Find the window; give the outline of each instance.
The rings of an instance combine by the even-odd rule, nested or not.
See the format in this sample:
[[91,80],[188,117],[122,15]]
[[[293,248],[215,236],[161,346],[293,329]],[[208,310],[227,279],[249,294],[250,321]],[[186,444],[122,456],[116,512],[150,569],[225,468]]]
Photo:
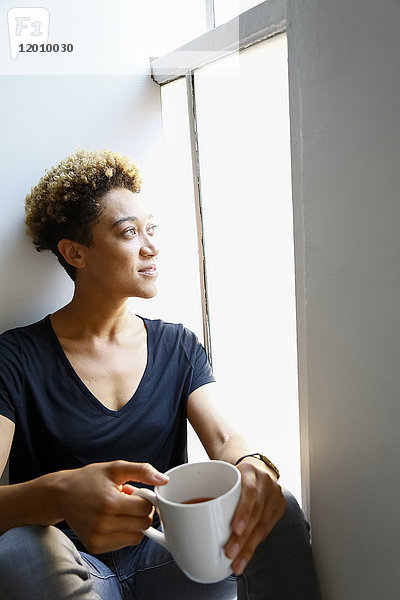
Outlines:
[[[197,64],[176,70],[172,54],[156,61],[165,83],[161,88],[163,119],[167,144],[177,172],[187,182],[186,203],[196,202],[200,261],[193,260],[192,268],[200,271],[196,292],[202,296],[204,342],[212,357],[214,370],[221,390],[220,407],[238,429],[250,439],[255,450],[263,451],[281,468],[283,484],[292,490],[300,502],[300,458],[297,374],[293,231],[291,195],[287,54],[287,41],[282,18],[274,25],[264,27],[268,38],[249,45],[237,40],[240,50],[227,53],[223,48],[232,48],[232,43],[226,39],[218,46],[218,37],[212,37],[212,63],[204,53],[204,65]],[[204,455],[197,440],[191,434],[189,450],[191,459],[201,459]],[[247,42],[259,34],[241,28],[241,34]],[[269,3],[264,2],[256,11],[266,11]],[[203,254],[205,258],[206,274],[201,273]],[[192,46],[204,49],[206,45],[194,41]],[[195,183],[189,192],[189,178]],[[222,57],[215,61],[217,48]],[[168,75],[168,69],[175,70],[172,77]]]
[[[132,303],[136,311],[151,318],[161,318],[168,321],[182,322],[193,331],[202,341],[203,337],[201,293],[201,289],[198,271],[199,258],[198,253],[196,215],[193,188],[191,154],[185,80],[181,79],[161,88],[163,109],[163,126],[165,141],[164,157],[159,162],[160,171],[159,176],[161,184],[155,183],[157,195],[151,205],[158,227],[157,238],[161,251],[158,257],[160,267],[159,284],[159,293],[155,298],[142,300],[136,297]],[[145,176],[142,191],[144,198],[154,195],[154,191],[147,189]],[[154,148],[154,161],[158,154]]]
[[221,389],[221,405],[224,413],[231,415],[234,425],[275,461],[290,481],[286,486],[298,492],[300,487],[299,436],[294,271],[294,255],[291,190],[289,120],[286,35],[282,34],[233,55],[214,62],[194,72],[203,215],[213,367]]

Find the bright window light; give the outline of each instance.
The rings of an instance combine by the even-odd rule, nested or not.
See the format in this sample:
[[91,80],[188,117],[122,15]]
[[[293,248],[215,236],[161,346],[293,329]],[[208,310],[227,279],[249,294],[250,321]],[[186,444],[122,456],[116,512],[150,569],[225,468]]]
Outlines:
[[153,318],[161,318],[167,321],[184,323],[188,327],[202,340],[202,317],[196,219],[192,180],[190,142],[185,80],[181,79],[161,88],[163,111],[163,125],[165,141],[162,164],[160,164],[159,178],[150,191],[146,192],[146,179],[143,186],[143,198],[149,202],[149,207],[158,226],[156,240],[160,249],[158,259],[160,274],[158,280],[159,294],[151,300],[147,299],[134,298],[131,302],[136,313]]
[[221,389],[221,408],[237,428],[248,437],[254,450],[264,452],[280,467],[283,483],[300,499],[300,465],[295,305],[294,256],[291,187],[287,55],[286,35],[282,34],[203,67],[195,72],[195,81],[208,288],[211,323],[211,340],[214,370]]

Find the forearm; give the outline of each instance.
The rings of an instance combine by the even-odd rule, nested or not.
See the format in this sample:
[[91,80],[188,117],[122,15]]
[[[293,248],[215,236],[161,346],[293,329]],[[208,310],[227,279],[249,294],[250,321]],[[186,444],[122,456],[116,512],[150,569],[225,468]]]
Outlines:
[[[242,435],[238,433],[225,417],[218,411],[217,407],[215,382],[198,388],[189,396],[188,405],[188,418],[200,439],[208,455],[212,459],[222,460],[235,464],[240,457],[257,452],[263,452],[263,448],[256,448]],[[277,474],[258,458],[247,458],[239,464],[253,464],[259,468],[266,469],[269,475],[276,480]]]
[[59,473],[52,473],[27,482],[12,485],[0,486],[0,534],[14,527],[25,525],[40,525],[44,526],[51,525],[63,520],[57,501],[58,493],[58,485]]
[[218,460],[223,460],[233,464],[243,455],[255,452],[255,449],[251,447],[248,441],[240,433],[233,433],[221,441],[214,450],[213,454],[210,458]]
[[[249,444],[245,437],[237,433],[234,433],[227,438],[217,449],[214,456],[210,457],[219,460],[223,460],[235,464],[238,459],[246,455],[254,453],[261,450],[255,448]],[[277,476],[275,472],[264,463],[257,458],[249,457],[244,460],[252,462],[253,460],[259,467],[261,463],[271,477],[275,480],[277,480]]]

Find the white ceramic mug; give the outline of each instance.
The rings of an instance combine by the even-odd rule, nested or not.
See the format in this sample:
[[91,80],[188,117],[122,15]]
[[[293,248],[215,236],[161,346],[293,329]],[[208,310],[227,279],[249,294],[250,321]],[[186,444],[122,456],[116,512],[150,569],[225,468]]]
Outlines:
[[[144,488],[137,489],[135,493],[149,500],[157,509],[160,516],[163,533],[151,527],[143,531],[144,534],[168,549],[183,572],[194,581],[202,583],[213,583],[221,580],[231,574],[231,559],[227,558],[224,552],[224,547],[230,536],[232,519],[239,499],[241,488],[241,475],[238,469],[228,462],[212,460],[205,462],[183,464],[168,471],[169,482],[162,486],[156,486],[154,492]],[[185,500],[202,499],[201,502],[185,504]],[[212,498],[205,502],[203,498]]]

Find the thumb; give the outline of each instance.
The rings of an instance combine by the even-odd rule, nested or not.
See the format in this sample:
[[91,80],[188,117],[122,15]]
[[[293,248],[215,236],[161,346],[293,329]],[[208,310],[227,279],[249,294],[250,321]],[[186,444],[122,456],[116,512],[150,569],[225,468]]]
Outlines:
[[121,460],[109,462],[108,465],[108,470],[111,477],[118,484],[128,481],[140,482],[150,485],[162,485],[167,483],[169,479],[168,476],[160,472],[148,463],[138,463]]

